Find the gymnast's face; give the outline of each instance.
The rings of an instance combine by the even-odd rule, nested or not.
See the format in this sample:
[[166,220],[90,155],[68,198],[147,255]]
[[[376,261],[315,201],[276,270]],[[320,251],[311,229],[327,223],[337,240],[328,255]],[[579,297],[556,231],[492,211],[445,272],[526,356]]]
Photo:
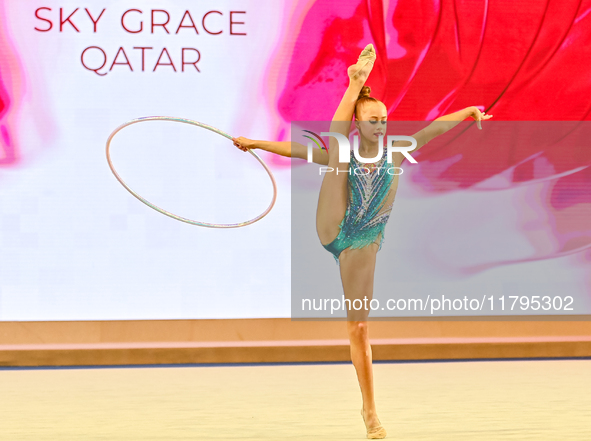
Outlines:
[[361,105],[361,109],[358,109],[359,120],[355,123],[358,130],[359,130],[361,141],[364,142],[374,143],[378,142],[380,135],[386,136],[387,120],[387,110],[385,105],[381,102],[368,102]]

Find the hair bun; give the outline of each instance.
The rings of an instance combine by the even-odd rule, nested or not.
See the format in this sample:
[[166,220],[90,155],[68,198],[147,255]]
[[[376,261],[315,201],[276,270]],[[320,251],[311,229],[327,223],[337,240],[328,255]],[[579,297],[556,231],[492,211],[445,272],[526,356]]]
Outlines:
[[368,98],[370,97],[371,89],[369,86],[363,86],[359,94],[358,99],[358,100],[364,98]]

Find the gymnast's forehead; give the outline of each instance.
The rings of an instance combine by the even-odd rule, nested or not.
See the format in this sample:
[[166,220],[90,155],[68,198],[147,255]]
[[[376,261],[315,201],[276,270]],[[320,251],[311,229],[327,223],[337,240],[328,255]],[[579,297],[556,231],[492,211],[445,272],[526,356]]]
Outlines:
[[387,109],[384,103],[377,101],[373,101],[360,104],[360,112],[359,112],[361,119],[382,118],[387,117]]

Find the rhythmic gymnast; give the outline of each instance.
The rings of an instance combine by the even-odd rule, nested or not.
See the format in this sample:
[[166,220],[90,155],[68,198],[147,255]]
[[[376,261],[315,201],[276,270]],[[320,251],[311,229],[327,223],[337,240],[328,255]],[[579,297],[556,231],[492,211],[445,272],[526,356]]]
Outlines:
[[[340,172],[325,172],[320,191],[316,219],[317,232],[321,243],[335,258],[339,264],[344,296],[352,302],[356,299],[372,299],[376,257],[384,238],[384,230],[391,212],[398,184],[398,174],[378,171],[386,165],[387,149],[376,163],[364,164],[357,161],[351,150],[350,163],[339,163],[338,141],[331,136],[328,150],[313,149],[313,162],[327,166]],[[362,51],[357,63],[348,68],[349,84],[332,120],[330,131],[340,133],[348,139],[353,115],[360,138],[359,155],[364,158],[374,158],[378,155],[380,135],[386,135],[387,109],[382,102],[370,96],[370,88],[364,85],[373,67],[376,57],[375,48],[370,44]],[[374,398],[371,346],[369,342],[367,320],[369,309],[347,311],[347,323],[352,361],[355,367],[362,395],[363,405],[361,412],[367,431],[367,439],[381,439],[386,437],[386,431],[378,419]],[[418,142],[415,151],[467,118],[472,118],[478,122],[492,118],[475,107],[471,107],[438,118],[428,126],[412,136]],[[259,141],[239,137],[233,139],[234,145],[244,151],[259,149],[288,157],[307,158],[307,146],[293,142],[281,142]],[[400,167],[405,158],[402,153],[394,152],[391,167]],[[409,141],[396,141],[393,145],[402,147],[411,145]],[[351,172],[354,167],[367,169],[368,174]]]

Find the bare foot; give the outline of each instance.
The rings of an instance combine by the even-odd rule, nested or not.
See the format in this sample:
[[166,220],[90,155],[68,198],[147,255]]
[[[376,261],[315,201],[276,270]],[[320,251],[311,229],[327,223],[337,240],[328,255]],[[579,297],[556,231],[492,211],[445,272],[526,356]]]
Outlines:
[[360,81],[366,81],[373,67],[374,63],[376,59],[376,53],[373,44],[368,44],[361,53],[356,64],[349,67],[347,73],[351,80]]

